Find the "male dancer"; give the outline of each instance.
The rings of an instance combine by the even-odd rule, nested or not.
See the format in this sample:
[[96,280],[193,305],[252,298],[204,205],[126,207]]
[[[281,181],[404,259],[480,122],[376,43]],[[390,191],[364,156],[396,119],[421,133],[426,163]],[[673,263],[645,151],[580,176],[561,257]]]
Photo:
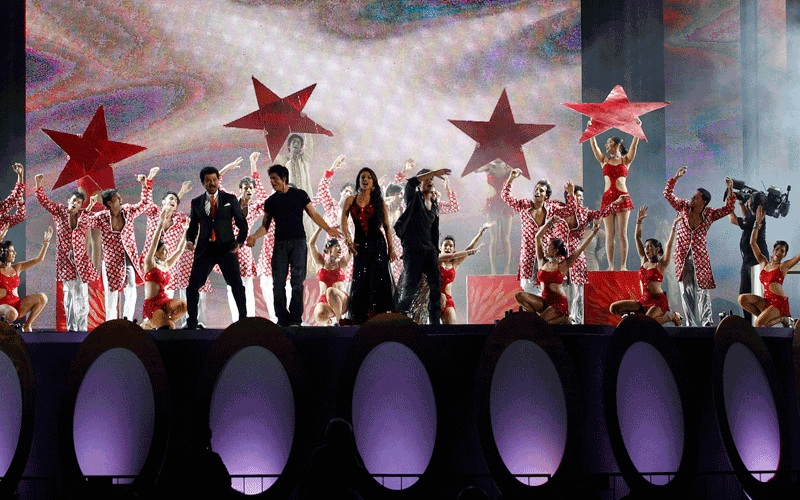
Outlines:
[[713,222],[733,212],[736,198],[733,192],[733,182],[728,176],[725,180],[728,189],[726,205],[722,208],[714,209],[707,207],[712,195],[705,189],[700,187],[689,201],[680,199],[673,194],[676,181],[688,171],[686,166],[680,168],[674,177],[668,180],[664,193],[666,199],[681,216],[676,228],[676,244],[675,255],[676,273],[681,291],[682,303],[688,326],[713,326],[712,313],[709,289],[715,288],[715,284],[709,258],[707,244],[707,232]]
[[[0,201],[0,231],[6,231],[10,228],[24,221],[26,214],[26,207],[24,199],[25,188],[24,179],[24,168],[22,164],[14,162],[13,169],[17,176],[17,181],[10,195],[4,200]],[[17,208],[16,212],[12,215],[8,213],[15,208]]]

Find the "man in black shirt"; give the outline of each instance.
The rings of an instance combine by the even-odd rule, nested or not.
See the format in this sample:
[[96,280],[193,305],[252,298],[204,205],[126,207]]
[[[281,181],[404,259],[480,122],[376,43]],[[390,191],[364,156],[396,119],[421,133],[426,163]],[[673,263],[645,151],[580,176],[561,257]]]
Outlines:
[[[740,238],[740,252],[742,256],[742,265],[740,271],[740,281],[739,294],[753,293],[752,284],[752,267],[758,265],[750,245],[750,239],[752,231],[756,218],[755,212],[759,206],[763,206],[766,200],[764,193],[757,192],[745,203],[740,202],[740,209],[744,217],[736,217],[733,213],[729,214],[729,219],[732,224],[736,225],[742,230],[742,234]],[[769,254],[765,236],[766,222],[765,220],[757,235],[757,244],[763,256],[769,261]],[[748,312],[743,310],[743,316],[746,321],[752,321],[752,315]]]
[[[273,279],[273,292],[275,313],[280,326],[300,326],[302,322],[303,302],[303,282],[306,276],[307,249],[306,236],[303,225],[303,211],[307,213],[315,223],[333,237],[341,237],[338,229],[329,227],[324,220],[315,210],[307,193],[303,190],[289,186],[289,173],[286,167],[276,164],[268,169],[270,182],[275,192],[264,202],[264,213],[263,224],[254,234],[247,238],[247,244],[252,247],[258,239],[265,235],[273,218],[275,222],[275,242],[271,264]],[[288,312],[286,308],[285,284],[289,266],[291,266],[291,282],[292,293]]]
[[430,324],[439,324],[441,317],[441,277],[438,260],[439,250],[438,246],[439,234],[439,213],[437,204],[434,198],[433,177],[443,178],[452,172],[448,169],[441,169],[433,172],[423,168],[416,176],[409,179],[405,188],[405,197],[406,209],[396,222],[394,228],[403,245],[403,259],[405,278],[399,299],[398,308],[403,313],[408,314],[422,275],[425,274],[430,288],[429,318]]

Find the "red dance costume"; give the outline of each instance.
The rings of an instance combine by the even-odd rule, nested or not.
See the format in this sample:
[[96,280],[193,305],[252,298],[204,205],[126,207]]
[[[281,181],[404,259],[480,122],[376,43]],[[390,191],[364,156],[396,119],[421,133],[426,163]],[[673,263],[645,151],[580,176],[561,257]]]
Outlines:
[[659,282],[663,282],[663,276],[656,268],[646,269],[643,265],[639,271],[639,276],[642,286],[643,292],[638,302],[646,311],[655,306],[659,307],[664,314],[669,310],[669,306],[667,297],[665,293],[653,294],[648,291],[647,284],[652,281]]
[[[341,282],[345,280],[345,273],[341,269],[329,270],[323,267],[319,269],[317,276],[319,281],[325,283],[328,288],[332,287],[337,282]],[[327,293],[321,293],[318,299],[318,303],[328,304]]]
[[764,289],[764,297],[767,303],[767,306],[773,306],[779,311],[782,316],[791,317],[788,298],[774,293],[770,289],[770,285],[773,283],[777,283],[782,285],[785,277],[779,267],[771,271],[762,270],[760,274],[759,278]]
[[171,299],[166,294],[165,290],[170,281],[170,273],[162,271],[155,267],[147,272],[144,277],[145,282],[152,282],[158,284],[160,288],[159,293],[154,297],[150,299],[145,299],[143,309],[143,315],[146,319],[150,319],[155,311],[162,310]]
[[4,289],[7,293],[0,300],[0,305],[8,305],[19,311],[21,300],[15,293],[19,285],[20,279],[18,274],[11,276],[7,276],[0,272],[0,288]]
[[442,286],[441,287],[441,293],[445,295],[446,302],[442,310],[443,311],[450,307],[455,308],[454,302],[452,296],[446,293],[446,287],[454,281],[456,273],[456,268],[452,266],[449,270],[445,268],[440,265],[439,270],[440,268]]
[[[616,187],[616,182],[618,178],[626,178],[628,174],[628,167],[623,163],[616,165],[606,163],[602,168],[604,176],[610,177],[610,187],[605,192],[602,197],[601,210],[611,205],[619,196],[629,194],[620,190]],[[620,204],[618,210],[630,210],[634,208],[632,201],[629,196],[624,202]]]
[[564,281],[565,277],[559,270],[553,271],[545,271],[540,269],[537,275],[537,279],[542,285],[542,299],[545,303],[545,305],[553,307],[560,315],[565,316],[569,314],[569,310],[568,301],[565,295],[560,294],[551,290],[548,284],[555,283],[560,284]]

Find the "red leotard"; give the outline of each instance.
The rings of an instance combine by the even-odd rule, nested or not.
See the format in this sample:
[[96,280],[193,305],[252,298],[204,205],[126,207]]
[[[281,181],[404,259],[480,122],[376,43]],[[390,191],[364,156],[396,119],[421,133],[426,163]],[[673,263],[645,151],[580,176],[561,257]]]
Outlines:
[[652,281],[659,282],[663,282],[663,276],[656,267],[649,269],[642,266],[639,271],[639,275],[643,290],[643,293],[638,302],[644,309],[645,314],[651,307],[656,306],[660,308],[664,314],[669,310],[669,306],[666,294],[664,292],[657,294],[652,294],[648,291],[647,284]]
[[[604,209],[610,205],[620,196],[628,193],[619,190],[616,186],[616,180],[621,177],[627,177],[628,173],[628,167],[623,163],[616,165],[607,163],[602,167],[604,176],[610,177],[610,186],[602,196],[601,209]],[[619,205],[619,210],[630,210],[634,208],[632,201],[629,196],[623,203]]]
[[791,317],[789,305],[788,297],[775,294],[770,289],[769,285],[773,283],[777,283],[782,285],[785,277],[779,267],[771,271],[762,270],[759,276],[759,278],[764,288],[764,297],[767,303],[767,306],[773,306],[779,311],[782,316]]
[[18,274],[11,276],[7,276],[4,274],[0,273],[0,288],[6,290],[6,294],[0,300],[0,305],[8,305],[19,311],[21,300],[16,294],[16,291],[19,285],[20,279]]
[[548,285],[551,283],[556,283],[560,284],[564,281],[565,277],[559,270],[553,271],[546,271],[539,269],[537,276],[538,281],[542,283],[542,299],[546,305],[554,308],[560,315],[564,316],[569,314],[569,310],[568,301],[565,295],[552,291]]
[[441,274],[441,280],[442,284],[441,289],[441,293],[445,295],[445,305],[442,310],[444,310],[450,307],[454,308],[454,302],[452,296],[446,293],[446,287],[454,281],[456,273],[455,266],[448,269],[445,268],[440,265],[439,269]]
[[169,272],[165,272],[156,267],[154,267],[144,275],[145,282],[152,282],[158,284],[160,288],[158,294],[154,297],[149,299],[145,299],[143,307],[143,315],[146,319],[150,319],[156,310],[162,310],[171,299],[166,295],[165,290],[170,281],[171,277]]
[[[341,269],[329,270],[323,267],[319,269],[317,276],[319,281],[325,283],[328,288],[332,287],[337,282],[344,281],[345,277],[345,273]],[[328,302],[326,293],[321,293],[318,299],[318,303],[323,303],[327,304]]]

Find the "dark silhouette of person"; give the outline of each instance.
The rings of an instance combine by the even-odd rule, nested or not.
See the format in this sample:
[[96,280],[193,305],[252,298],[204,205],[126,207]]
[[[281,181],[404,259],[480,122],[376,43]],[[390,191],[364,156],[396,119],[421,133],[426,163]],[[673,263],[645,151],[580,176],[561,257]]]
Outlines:
[[362,499],[358,492],[363,490],[364,481],[367,476],[364,466],[357,452],[352,427],[350,423],[340,418],[334,418],[328,424],[326,430],[326,444],[315,449],[311,454],[306,467],[306,471],[304,475],[305,490],[300,498]]

